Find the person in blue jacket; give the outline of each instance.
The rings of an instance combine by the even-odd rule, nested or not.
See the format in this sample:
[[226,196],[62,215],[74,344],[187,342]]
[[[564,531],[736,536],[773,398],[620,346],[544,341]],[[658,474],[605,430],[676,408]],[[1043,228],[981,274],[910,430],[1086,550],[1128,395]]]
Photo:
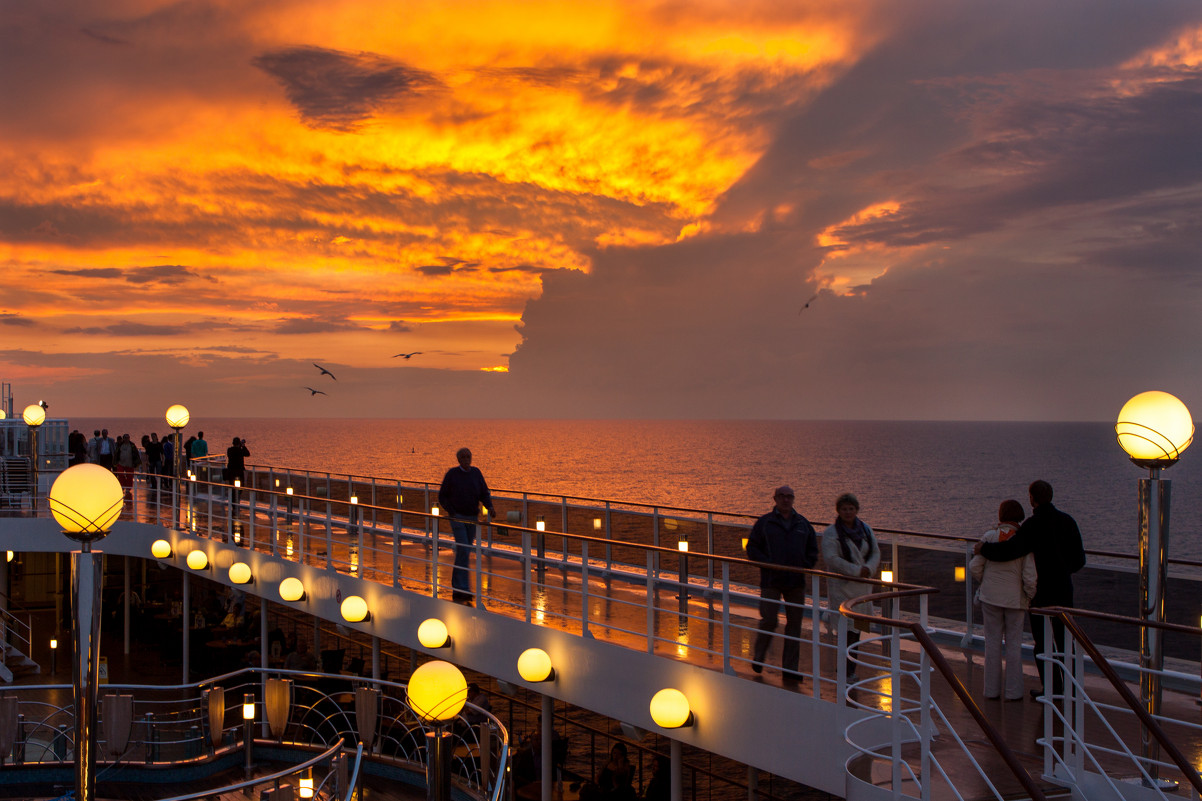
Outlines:
[[464,447],[457,450],[456,457],[459,465],[448,470],[443,480],[438,494],[439,506],[448,513],[455,542],[455,559],[452,574],[452,598],[457,602],[470,604],[473,598],[468,567],[469,555],[474,547],[477,521],[481,506],[491,515],[496,515],[488,486],[480,470],[471,464],[472,456],[470,449]]
[[785,638],[782,648],[782,670],[785,680],[801,681],[803,677],[799,671],[800,635],[806,592],[807,577],[799,571],[772,569],[771,564],[796,568],[812,568],[816,563],[819,552],[816,533],[810,522],[794,508],[795,494],[789,486],[781,486],[775,490],[773,510],[759,518],[750,532],[747,547],[748,558],[761,563],[760,620],[754,646],[752,669],[761,674],[767,650],[777,626],[781,602],[785,604]]

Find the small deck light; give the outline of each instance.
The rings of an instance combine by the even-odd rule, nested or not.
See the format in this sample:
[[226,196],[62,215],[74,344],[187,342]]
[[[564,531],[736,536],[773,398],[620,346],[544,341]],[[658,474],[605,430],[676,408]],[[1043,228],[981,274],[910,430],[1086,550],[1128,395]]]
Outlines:
[[535,683],[554,680],[555,672],[550,657],[544,650],[537,648],[531,648],[524,651],[519,657],[517,664],[519,674],[524,680]]
[[664,728],[677,728],[694,725],[694,717],[687,698],[681,691],[671,688],[667,688],[657,692],[650,702],[650,713],[656,724]]
[[152,543],[151,548],[152,556],[158,559],[165,559],[171,557],[173,552],[171,544],[166,539],[159,539]]
[[244,562],[234,562],[229,569],[229,577],[232,583],[241,585],[250,584],[253,580],[252,570],[248,564]]
[[363,622],[369,620],[371,616],[365,600],[361,597],[356,595],[352,595],[345,598],[342,603],[340,609],[342,617],[349,622]]
[[209,563],[207,555],[203,550],[197,549],[190,552],[186,559],[187,566],[192,569],[197,571],[205,569]]
[[433,649],[447,647],[452,643],[445,623],[437,618],[428,618],[420,624],[417,634],[420,644],[424,647]]
[[281,582],[279,588],[279,594],[284,601],[294,602],[302,600],[306,597],[306,592],[303,584],[300,579],[293,577],[288,577]]

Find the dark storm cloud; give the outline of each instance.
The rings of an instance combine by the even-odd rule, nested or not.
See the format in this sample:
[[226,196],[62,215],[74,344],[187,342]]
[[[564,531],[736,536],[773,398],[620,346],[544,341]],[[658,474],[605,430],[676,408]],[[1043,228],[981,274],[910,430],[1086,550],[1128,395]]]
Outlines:
[[182,323],[177,325],[151,324],[123,321],[101,326],[75,327],[65,329],[62,333],[105,336],[132,337],[149,336],[158,337],[190,336],[203,332],[244,332],[257,329],[244,325],[210,320],[189,320],[186,324]]
[[36,325],[35,321],[16,314],[8,313],[0,313],[0,324],[11,326],[24,327],[32,327]]
[[849,243],[875,243],[891,246],[910,246],[963,237],[1000,228],[1020,217],[1081,204],[1099,204],[1194,185],[1202,179],[1202,79],[1191,75],[1149,83],[1142,92],[1116,95],[1093,90],[1089,101],[1040,97],[1011,100],[996,118],[983,141],[971,143],[948,156],[946,164],[963,175],[982,174],[981,184],[969,190],[949,193],[936,186],[916,186],[899,213],[838,230],[838,237]]
[[353,130],[380,109],[440,85],[432,74],[372,53],[353,53],[315,47],[296,47],[269,52],[255,58],[252,63],[280,81],[290,102],[296,107],[305,123],[311,127],[348,131]]
[[181,285],[193,278],[202,277],[187,267],[179,265],[159,265],[155,266],[118,268],[99,268],[55,269],[47,271],[53,274],[76,277],[105,279],[114,278],[122,278],[130,283],[142,285],[150,284]]
[[389,323],[388,330],[389,332],[398,333],[408,333],[413,331],[415,327],[404,321],[398,320],[394,320]]
[[86,36],[94,40],[105,44],[121,46],[131,46],[132,42],[101,33],[95,31],[84,27],[80,32]]
[[92,327],[81,327],[69,328],[63,332],[67,334],[77,334],[107,336],[154,336],[158,337],[183,335],[196,331],[194,326],[155,325],[125,322],[106,326]]
[[280,320],[273,329],[274,333],[287,335],[331,333],[342,331],[359,331],[366,330],[365,327],[349,322],[344,319],[308,317],[310,318],[289,318]]
[[493,267],[486,268],[489,273],[508,273],[513,272],[524,273],[534,275],[542,275],[554,269],[530,264],[518,264],[520,265]]
[[[519,330],[524,338],[510,362],[510,379],[530,391],[533,415],[568,408],[580,416],[735,416],[1014,419],[1102,419],[1112,414],[1118,374],[1153,387],[1195,361],[1202,321],[1187,310],[1202,305],[1202,279],[1194,278],[1202,237],[1202,78],[1194,67],[1150,71],[1126,66],[1148,49],[1176,41],[1198,25],[1202,7],[1179,1],[1153,7],[1136,2],[976,4],[920,1],[885,13],[880,44],[818,94],[778,111],[788,115],[757,164],[719,200],[711,232],[673,245],[594,252],[590,273],[556,272],[543,277],[543,295],[528,302]],[[842,276],[864,290],[846,296],[829,292],[799,316],[820,275]],[[1163,352],[1140,353],[1139,320],[1160,320]],[[658,103],[656,91],[621,83],[603,88],[641,104]],[[815,245],[823,233],[832,234],[843,260]]]
[[424,265],[414,268],[419,272],[428,276],[442,276],[449,275],[455,272],[468,271],[472,271],[480,267],[479,262],[468,262],[461,259],[450,257],[441,257],[442,264],[432,265]]

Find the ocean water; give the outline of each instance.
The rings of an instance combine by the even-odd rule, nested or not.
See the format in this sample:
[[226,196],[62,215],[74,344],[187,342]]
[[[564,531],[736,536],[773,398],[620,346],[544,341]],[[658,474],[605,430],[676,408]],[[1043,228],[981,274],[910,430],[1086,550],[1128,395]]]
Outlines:
[[[235,435],[247,439],[252,463],[438,483],[460,446],[468,446],[492,487],[757,515],[769,510],[774,487],[787,483],[797,491],[797,507],[814,522],[831,522],[835,497],[846,490],[859,495],[862,517],[875,527],[975,537],[995,523],[998,503],[1012,497],[1028,508],[1026,486],[1039,477],[1053,483],[1056,505],[1078,519],[1088,548],[1132,554],[1138,553],[1136,488],[1145,471],[1132,465],[1118,446],[1111,425],[1100,423],[887,422],[865,421],[619,421],[276,419],[193,419],[184,438],[203,429],[211,452],[223,452]],[[1202,560],[1202,473],[1191,465],[1202,456],[1202,448],[1162,474],[1173,486],[1170,557]],[[171,432],[160,419],[71,420],[88,436],[98,427],[133,435]]]

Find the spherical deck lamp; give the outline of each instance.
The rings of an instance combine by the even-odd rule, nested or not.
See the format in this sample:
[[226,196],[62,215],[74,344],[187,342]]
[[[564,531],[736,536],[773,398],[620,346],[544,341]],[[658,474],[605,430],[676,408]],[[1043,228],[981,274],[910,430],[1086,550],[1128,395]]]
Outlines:
[[544,650],[537,648],[530,648],[522,652],[517,662],[518,674],[526,681],[536,683],[553,680],[555,676],[554,669],[550,657]]
[[91,543],[102,539],[119,516],[124,502],[124,492],[117,478],[105,468],[92,464],[81,464],[69,468],[58,476],[50,490],[50,510],[66,536],[81,543],[81,550],[71,552],[71,601],[75,642],[73,669],[73,700],[75,713],[75,799],[94,801],[96,777],[96,725],[100,623],[100,594],[102,583],[102,553],[91,551]]
[[423,647],[432,649],[447,647],[452,643],[446,625],[440,618],[428,618],[419,625],[417,634],[419,642]]
[[[1194,426],[1189,411],[1177,397],[1163,391],[1147,391],[1132,397],[1120,410],[1115,427],[1118,443],[1136,465],[1148,469],[1149,477],[1140,479],[1138,487],[1141,617],[1146,621],[1163,622],[1165,618],[1165,588],[1167,576],[1171,482],[1160,478],[1160,470],[1176,463],[1185,449],[1193,442]],[[1163,668],[1162,630],[1145,625],[1141,628],[1140,673],[1141,700],[1149,713],[1155,716],[1159,714],[1162,696],[1160,673]],[[1176,784],[1158,778],[1159,743],[1145,731],[1142,740],[1142,750],[1151,783],[1162,788]]]
[[428,801],[450,801],[450,767],[453,750],[450,734],[445,725],[459,714],[467,700],[467,684],[462,672],[455,666],[445,661],[435,660],[422,665],[413,672],[407,687],[408,704],[422,720],[433,725],[434,729],[425,735],[429,738],[427,774]]
[[245,585],[253,582],[253,575],[251,567],[247,563],[238,561],[232,564],[229,569],[228,573],[230,580],[233,584]]
[[370,620],[371,614],[366,602],[361,596],[351,595],[345,598],[341,604],[340,611],[343,618],[348,622],[364,622]]
[[51,488],[49,504],[52,515],[62,528],[65,536],[83,544],[83,550],[90,551],[90,543],[107,536],[109,528],[119,517],[124,504],[124,492],[116,476],[110,471],[96,464],[81,464],[70,468],[59,475]]
[[693,725],[694,717],[687,698],[681,691],[671,688],[661,690],[654,695],[650,703],[650,713],[655,723],[664,728],[678,728]]
[[300,579],[293,577],[287,577],[279,584],[279,593],[282,599],[289,602],[296,602],[304,599],[306,595],[304,584]]

